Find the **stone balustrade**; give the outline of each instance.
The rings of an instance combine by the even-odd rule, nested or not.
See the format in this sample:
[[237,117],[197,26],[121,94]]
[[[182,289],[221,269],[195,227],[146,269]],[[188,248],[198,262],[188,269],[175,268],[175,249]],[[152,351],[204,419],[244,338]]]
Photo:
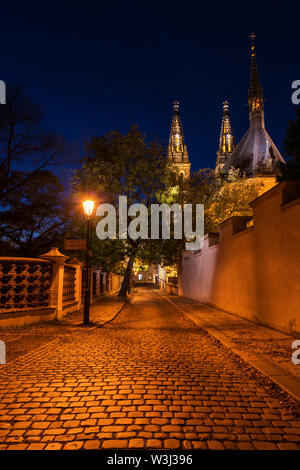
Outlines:
[[[42,255],[38,258],[6,257],[0,257],[0,327],[13,326],[21,326],[42,321],[47,321],[55,319],[59,320],[69,313],[81,310],[84,298],[83,290],[85,271],[82,263],[77,260],[72,260],[54,247],[49,252]],[[91,289],[90,294],[92,303],[98,300],[101,296],[117,292],[121,285],[122,276],[104,272],[99,269],[91,268]]]

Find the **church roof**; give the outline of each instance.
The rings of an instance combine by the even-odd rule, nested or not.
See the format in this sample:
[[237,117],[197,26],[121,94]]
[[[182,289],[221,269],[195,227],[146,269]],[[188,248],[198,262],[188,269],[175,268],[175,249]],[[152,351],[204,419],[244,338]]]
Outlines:
[[235,150],[223,167],[223,172],[227,173],[231,167],[239,169],[248,176],[263,175],[271,175],[276,173],[276,168],[279,161],[284,162],[283,158],[265,128],[259,127],[252,128],[250,127],[239,143]]
[[239,169],[248,176],[261,175],[272,175],[276,174],[279,162],[285,162],[265,128],[264,113],[264,101],[262,89],[260,84],[256,60],[254,41],[255,36],[253,33],[250,37],[252,38],[251,52],[250,83],[248,97],[249,109],[250,127],[239,143],[236,148],[223,167],[223,172],[226,173],[232,168]]

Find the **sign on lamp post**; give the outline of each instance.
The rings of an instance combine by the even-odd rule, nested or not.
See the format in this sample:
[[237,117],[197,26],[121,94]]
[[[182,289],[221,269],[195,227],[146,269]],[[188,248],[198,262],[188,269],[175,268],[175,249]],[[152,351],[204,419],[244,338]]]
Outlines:
[[65,239],[64,242],[64,249],[67,250],[86,250],[87,246],[87,240],[83,239]]

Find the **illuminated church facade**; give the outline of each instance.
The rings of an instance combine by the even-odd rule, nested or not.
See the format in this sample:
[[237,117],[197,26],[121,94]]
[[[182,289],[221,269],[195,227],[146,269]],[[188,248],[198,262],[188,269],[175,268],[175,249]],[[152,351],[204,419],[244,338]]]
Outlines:
[[[263,90],[259,80],[254,41],[255,35],[251,33],[250,37],[252,41],[251,48],[250,83],[248,93],[249,121],[249,128],[237,145],[235,139],[229,111],[229,105],[228,101],[223,101],[223,114],[215,170],[216,176],[224,176],[229,172],[231,168],[240,170],[240,174],[250,178],[254,178],[260,181],[264,186],[264,192],[276,184],[276,176],[280,163],[285,163],[284,160],[265,127],[264,104]],[[167,157],[169,162],[174,166],[176,173],[187,179],[190,175],[190,164],[187,146],[184,139],[182,124],[179,114],[179,102],[175,101],[170,133]]]
[[[279,165],[286,163],[265,128],[264,101],[262,87],[259,80],[254,41],[255,35],[251,34],[251,50],[250,83],[248,93],[249,121],[249,128],[237,145],[236,143],[230,116],[228,100],[223,102],[223,114],[215,170],[216,178],[226,177],[231,169],[240,170],[240,176],[245,175],[247,179],[251,179],[258,183],[258,191],[260,195],[267,191],[277,184],[276,177],[279,171]],[[167,156],[168,160],[174,168],[176,173],[186,179],[190,177],[190,169],[191,165],[186,144],[184,138],[182,125],[179,113],[179,103],[175,100]],[[176,277],[176,267],[162,268],[158,265],[158,279],[159,287],[165,289],[168,285],[168,276]]]
[[[233,133],[229,117],[227,116],[229,123],[227,127],[222,123],[220,142],[220,147],[226,137],[231,143],[231,153],[227,147],[219,148],[217,159],[216,172],[226,175],[231,168],[239,169],[241,174],[245,174],[249,178],[253,178],[263,184],[263,192],[267,191],[276,184],[276,176],[279,170],[279,165],[285,163],[284,160],[265,127],[264,100],[262,87],[260,83],[257,65],[254,41],[255,35],[251,33],[250,37],[252,41],[251,48],[250,83],[248,94],[249,120],[250,125],[248,130],[244,135],[239,143],[235,146]],[[227,113],[224,108],[224,115]]]
[[184,179],[189,178],[190,174],[190,169],[191,165],[188,154],[187,147],[185,143],[184,138],[181,120],[179,114],[179,102],[175,101],[173,104],[173,116],[171,126],[168,149],[167,156],[168,161],[174,169],[174,171],[183,177]]

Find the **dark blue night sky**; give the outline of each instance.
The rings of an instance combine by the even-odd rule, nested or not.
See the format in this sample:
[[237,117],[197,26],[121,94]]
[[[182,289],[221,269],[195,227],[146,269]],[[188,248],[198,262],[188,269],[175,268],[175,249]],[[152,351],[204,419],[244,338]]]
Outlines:
[[289,119],[295,119],[291,100],[291,81],[300,79],[299,40],[300,6],[281,2],[279,10],[273,2],[239,2],[239,7],[226,1],[219,4],[215,2],[101,2],[88,0],[84,2],[54,1],[13,1],[1,5],[1,68],[0,77],[9,87],[10,83],[23,83],[34,99],[43,104],[46,125],[72,142],[82,145],[85,139],[92,135],[101,135],[114,128],[126,133],[131,124],[137,124],[148,137],[157,137],[167,144],[172,114],[172,102],[178,98],[185,137],[194,171],[200,167],[214,167],[222,114],[222,101],[229,100],[231,117],[237,142],[248,128],[247,94],[249,79],[250,43],[248,36],[253,30],[256,34],[257,61],[265,98],[266,128],[280,150]]

